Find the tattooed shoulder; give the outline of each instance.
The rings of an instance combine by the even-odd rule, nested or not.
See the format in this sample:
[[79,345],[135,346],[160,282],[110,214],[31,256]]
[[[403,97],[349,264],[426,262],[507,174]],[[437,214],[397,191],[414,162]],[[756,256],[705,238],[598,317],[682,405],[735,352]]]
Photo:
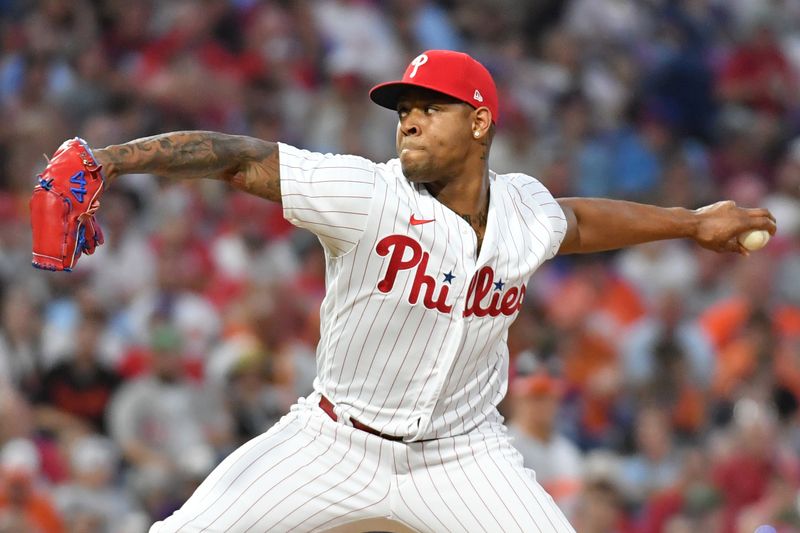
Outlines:
[[239,163],[223,174],[221,178],[240,190],[277,202],[281,202],[281,195],[279,165],[279,152],[277,144],[256,139],[248,138],[248,145],[235,147],[226,146],[225,149],[236,151],[239,155]]

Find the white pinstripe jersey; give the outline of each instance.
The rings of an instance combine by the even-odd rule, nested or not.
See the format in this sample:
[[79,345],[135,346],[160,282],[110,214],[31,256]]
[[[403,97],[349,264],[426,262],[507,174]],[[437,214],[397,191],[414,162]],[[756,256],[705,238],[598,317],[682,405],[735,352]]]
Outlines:
[[333,402],[340,417],[351,417],[383,433],[404,436],[407,441],[444,437],[468,432],[482,423],[501,419],[496,407],[507,391],[508,369],[507,333],[524,295],[526,281],[542,262],[556,255],[566,230],[566,219],[558,203],[541,183],[525,174],[490,175],[490,195],[487,225],[479,256],[476,236],[469,223],[435,199],[423,185],[411,183],[403,176],[399,159],[380,164],[355,156],[312,153],[279,142],[280,171],[284,216],[292,223],[315,233],[324,246],[327,260],[326,295],[321,307],[321,338],[317,350],[317,375],[313,387]]

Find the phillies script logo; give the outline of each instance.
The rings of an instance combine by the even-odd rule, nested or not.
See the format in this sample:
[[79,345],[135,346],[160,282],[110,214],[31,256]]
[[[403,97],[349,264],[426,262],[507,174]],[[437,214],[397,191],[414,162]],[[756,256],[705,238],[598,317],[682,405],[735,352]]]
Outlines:
[[[389,262],[386,274],[377,284],[377,288],[384,293],[389,293],[394,286],[398,272],[414,269],[414,279],[408,297],[409,303],[416,304],[422,292],[422,303],[426,308],[435,309],[443,313],[452,312],[452,305],[447,303],[450,286],[444,283],[438,284],[435,278],[427,273],[430,254],[423,250],[419,242],[409,236],[396,234],[381,239],[376,246],[376,252],[383,257],[389,256]],[[471,279],[467,294],[467,304],[463,313],[464,318],[473,315],[480,317],[488,316],[495,317],[501,314],[511,316],[520,308],[525,294],[525,286],[513,286],[502,292],[503,281],[495,282],[493,268],[484,265]],[[491,292],[487,306],[480,305]]]

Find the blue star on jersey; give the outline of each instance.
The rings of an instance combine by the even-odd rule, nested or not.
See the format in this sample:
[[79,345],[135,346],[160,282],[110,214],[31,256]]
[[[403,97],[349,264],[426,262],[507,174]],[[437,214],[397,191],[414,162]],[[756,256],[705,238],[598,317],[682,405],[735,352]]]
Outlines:
[[452,281],[455,277],[452,273],[452,271],[449,272],[444,274],[443,275],[443,282],[449,283],[453,282]]
[[505,284],[502,280],[503,279],[499,279],[498,281],[494,283],[495,289],[495,290],[502,291]]

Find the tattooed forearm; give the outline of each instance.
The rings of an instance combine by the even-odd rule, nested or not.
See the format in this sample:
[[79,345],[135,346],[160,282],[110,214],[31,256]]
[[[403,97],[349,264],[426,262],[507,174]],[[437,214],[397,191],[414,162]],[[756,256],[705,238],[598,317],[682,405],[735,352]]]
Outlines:
[[131,173],[151,173],[170,178],[214,177],[238,164],[240,155],[230,149],[231,144],[236,144],[238,137],[204,132],[175,132],[135,140],[121,145],[109,146],[97,154],[104,164],[107,176],[113,179],[117,175]]
[[135,140],[121,145],[114,145],[95,151],[95,156],[104,167],[108,180],[112,181],[119,175],[130,173],[150,173],[169,178],[211,178],[223,180],[244,191],[276,201],[280,201],[280,186],[278,166],[278,150],[276,144],[245,136],[237,136],[211,132],[194,131],[168,133]]

